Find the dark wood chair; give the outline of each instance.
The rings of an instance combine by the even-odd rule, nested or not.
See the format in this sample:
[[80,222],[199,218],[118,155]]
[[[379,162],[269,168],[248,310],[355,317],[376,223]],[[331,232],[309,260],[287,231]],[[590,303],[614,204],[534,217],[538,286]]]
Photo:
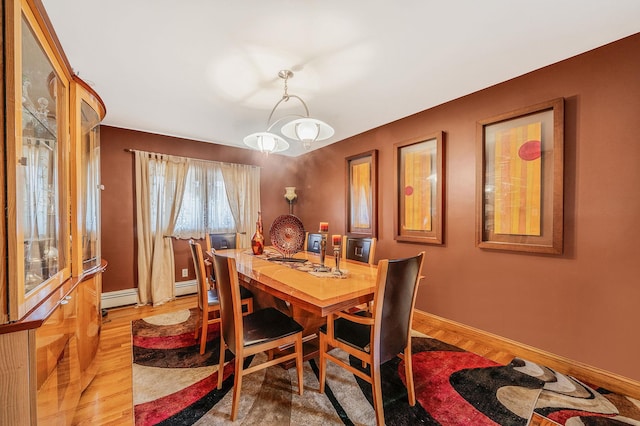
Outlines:
[[[216,250],[234,249],[239,247],[240,234],[236,233],[210,233],[206,235],[206,241],[207,251],[210,253]],[[205,259],[205,266],[208,273],[209,281],[211,287],[215,287],[215,272],[211,263],[208,259]],[[251,291],[241,286],[241,299],[244,300],[254,297]]]
[[[206,345],[208,326],[220,322],[219,308],[219,301],[216,289],[212,288],[207,279],[206,270],[201,245],[193,240],[189,240],[196,277],[198,307],[200,314],[200,320],[195,324],[194,339],[198,339],[200,335],[200,354],[204,354]],[[241,297],[244,308],[248,314],[253,311],[253,298],[251,293],[247,289]]]
[[376,238],[359,238],[344,236],[342,245],[343,257],[345,259],[353,260],[374,265],[375,252],[377,240]]
[[321,249],[322,234],[316,233],[312,233],[306,232],[305,241],[304,246],[306,251],[316,253],[320,253]]
[[[424,256],[424,251],[414,257],[395,260],[381,260],[378,264],[377,281],[372,312],[361,312],[354,314],[343,312],[328,315],[326,324],[320,328],[320,346],[319,369],[320,393],[324,392],[326,376],[326,361],[331,361],[344,368],[371,384],[375,412],[378,425],[384,425],[384,415],[380,371],[381,365],[397,356],[404,358],[409,404],[414,407],[416,400],[412,373],[411,328],[414,307]],[[338,348],[362,361],[362,369],[345,363],[328,351],[334,348]]]
[[207,250],[209,253],[212,249],[216,250],[231,249],[236,249],[239,245],[239,235],[236,233],[208,233],[206,236],[206,244]]
[[[235,259],[214,253],[214,267],[216,271],[221,317],[221,332],[218,389],[222,388],[225,351],[227,347],[235,356],[235,370],[232,406],[230,417],[233,422],[237,416],[243,375],[290,360],[295,359],[297,372],[299,394],[303,395],[303,367],[302,326],[293,319],[275,308],[267,308],[258,310],[243,317],[241,313],[239,286]],[[269,352],[268,360],[260,364],[251,366],[245,369],[243,365],[246,357],[265,351]],[[274,350],[282,346],[293,346],[294,352],[286,352],[282,355],[274,358]]]

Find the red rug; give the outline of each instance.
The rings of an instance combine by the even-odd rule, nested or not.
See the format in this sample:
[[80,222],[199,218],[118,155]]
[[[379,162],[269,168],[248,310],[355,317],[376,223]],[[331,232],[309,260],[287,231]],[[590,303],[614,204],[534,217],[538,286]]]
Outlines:
[[[588,386],[572,378],[558,374],[547,368],[519,359],[505,366],[426,336],[415,336],[413,340],[414,377],[418,402],[415,407],[408,406],[403,361],[397,359],[384,364],[382,373],[385,420],[388,425],[526,425],[534,411],[562,425],[640,425],[640,402]],[[215,326],[210,329],[207,350],[201,357],[194,337],[195,311],[184,311],[137,320],[132,323],[134,408],[136,425],[158,425],[229,424],[231,390],[233,383],[233,366],[227,362],[222,372],[225,377],[221,391],[216,389],[218,373],[219,329]],[[289,371],[277,366],[244,377],[237,424],[291,425],[375,424],[370,385],[332,363],[328,364],[326,393],[318,394],[318,370],[315,361],[305,362],[304,395],[297,396],[295,368]],[[361,368],[360,362],[354,359],[350,363]]]

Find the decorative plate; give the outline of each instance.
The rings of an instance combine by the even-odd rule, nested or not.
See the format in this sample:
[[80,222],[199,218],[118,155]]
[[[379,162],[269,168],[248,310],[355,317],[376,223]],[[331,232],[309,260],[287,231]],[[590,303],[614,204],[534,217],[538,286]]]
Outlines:
[[269,230],[271,243],[275,248],[285,256],[289,256],[302,250],[304,243],[305,232],[302,223],[298,217],[294,215],[287,214],[276,217]]

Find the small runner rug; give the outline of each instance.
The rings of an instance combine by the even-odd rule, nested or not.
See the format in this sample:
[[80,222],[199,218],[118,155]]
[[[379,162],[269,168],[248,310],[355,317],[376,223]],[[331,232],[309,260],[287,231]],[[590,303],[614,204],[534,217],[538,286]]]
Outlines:
[[[389,425],[527,425],[534,411],[562,425],[640,425],[640,402],[601,390],[595,390],[571,377],[560,375],[552,370],[518,358],[505,366],[424,335],[416,335],[413,339],[414,378],[417,398],[414,408],[408,405],[403,362],[399,359],[386,363],[382,369],[385,422]],[[193,336],[197,311],[193,309],[150,317],[132,322],[134,416],[136,425],[208,425],[229,424],[233,381],[233,363],[226,363],[222,371],[225,377],[222,389],[217,391],[219,343],[219,327],[211,326],[205,355],[199,355],[199,346]],[[234,424],[289,425],[375,425],[370,385],[332,363],[328,362],[326,391],[323,395],[318,392],[318,367],[314,359],[304,363],[304,395],[298,395],[295,368],[288,370],[275,366],[247,375],[243,380],[238,418]],[[247,365],[266,360],[264,353],[246,360]],[[351,363],[361,368],[360,361],[353,359]],[[233,357],[228,351],[226,362]]]

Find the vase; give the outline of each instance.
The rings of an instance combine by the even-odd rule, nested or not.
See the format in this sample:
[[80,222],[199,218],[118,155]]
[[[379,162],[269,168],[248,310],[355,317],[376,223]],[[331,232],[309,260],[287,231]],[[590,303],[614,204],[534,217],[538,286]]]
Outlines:
[[263,254],[264,250],[264,239],[261,212],[258,212],[258,219],[256,223],[256,229],[255,233],[252,238],[251,243],[252,251],[254,255],[259,255]]

